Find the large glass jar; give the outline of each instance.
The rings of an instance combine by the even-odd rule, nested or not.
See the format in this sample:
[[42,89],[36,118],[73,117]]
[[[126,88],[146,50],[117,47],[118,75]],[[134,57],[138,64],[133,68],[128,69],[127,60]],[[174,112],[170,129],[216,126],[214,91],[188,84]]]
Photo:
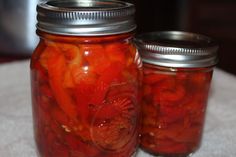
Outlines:
[[33,108],[34,130],[36,144],[38,149],[38,153],[40,157],[129,157],[135,154],[138,143],[138,134],[140,118],[139,95],[140,80],[142,75],[140,58],[132,41],[135,24],[133,20],[134,6],[128,3],[113,1],[83,1],[79,0],[65,1],[55,1],[51,0],[39,4],[37,8],[38,12],[38,16],[37,33],[40,38],[40,42],[32,56],[31,63],[32,98]]
[[137,36],[137,44],[140,50],[140,53],[143,59],[144,65],[143,93],[142,110],[143,116],[141,132],[141,145],[142,149],[152,154],[163,157],[184,157],[189,156],[199,148],[202,136],[203,129],[209,90],[211,80],[213,71],[213,67],[217,61],[216,50],[217,52],[217,45],[208,37],[196,34],[183,32],[153,32]]

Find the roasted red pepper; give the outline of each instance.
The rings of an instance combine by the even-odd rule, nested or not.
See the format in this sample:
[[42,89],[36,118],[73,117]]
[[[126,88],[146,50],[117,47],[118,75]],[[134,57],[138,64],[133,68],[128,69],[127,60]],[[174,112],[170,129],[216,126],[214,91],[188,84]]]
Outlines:
[[73,37],[52,35],[40,32],[39,33],[43,38],[40,43],[33,56],[31,61],[32,91],[35,138],[39,151],[40,157],[123,157],[130,156],[134,153],[138,143],[139,120],[140,108],[138,102],[140,99],[138,90],[140,86],[139,78],[142,74],[139,66],[137,60],[135,60],[136,50],[130,40],[130,34],[99,37]]
[[172,157],[177,156],[186,156],[195,151],[199,146],[202,134],[205,113],[209,87],[212,75],[212,68],[191,68],[189,69],[177,68],[171,71],[167,68],[161,67],[159,70],[158,66],[154,67],[145,63],[144,65],[143,97],[142,109],[143,115],[143,119],[141,132],[142,136],[141,141],[141,147],[145,150],[154,154],[162,156],[168,156]]

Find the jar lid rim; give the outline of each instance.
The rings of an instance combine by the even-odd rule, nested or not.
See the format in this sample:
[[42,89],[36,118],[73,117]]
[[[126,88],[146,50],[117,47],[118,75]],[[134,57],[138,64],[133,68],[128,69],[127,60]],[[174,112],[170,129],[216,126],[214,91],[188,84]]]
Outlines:
[[157,65],[177,67],[200,67],[211,66],[215,65],[218,61],[217,53],[218,45],[216,41],[209,37],[199,34],[187,32],[179,31],[162,31],[158,32],[154,32],[144,33],[136,36],[135,41],[142,57],[144,62]]
[[83,36],[100,35],[109,35],[125,33],[130,32],[137,28],[134,20],[135,8],[133,4],[125,2],[113,0],[72,0],[68,1],[64,0],[48,0],[43,2],[42,2],[37,5],[37,21],[38,19],[37,27],[39,30],[54,34],[67,35],[79,35]]

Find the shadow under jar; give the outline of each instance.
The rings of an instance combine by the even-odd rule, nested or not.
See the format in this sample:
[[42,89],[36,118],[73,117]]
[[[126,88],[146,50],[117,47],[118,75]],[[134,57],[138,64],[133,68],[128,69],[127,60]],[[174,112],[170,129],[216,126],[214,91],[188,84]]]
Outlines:
[[31,65],[32,98],[33,108],[34,130],[35,139],[38,150],[39,157],[129,157],[135,154],[138,144],[138,137],[140,117],[139,97],[140,79],[142,75],[140,58],[132,41],[133,35],[133,31],[136,26],[133,20],[134,12],[134,7],[132,4],[116,1],[83,1],[79,0],[63,1],[50,0],[41,3],[37,6],[38,16],[37,33],[40,38],[40,42],[32,56]]
[[141,133],[141,148],[146,151],[154,155],[162,157],[184,157],[189,156],[197,150],[200,146],[201,141],[209,89],[214,66],[217,62],[216,52],[218,48],[215,42],[211,39],[202,35],[184,32],[166,31],[168,32],[153,32],[144,34],[137,36],[136,41],[142,58],[144,63],[143,95],[142,108],[142,116],[143,114]]

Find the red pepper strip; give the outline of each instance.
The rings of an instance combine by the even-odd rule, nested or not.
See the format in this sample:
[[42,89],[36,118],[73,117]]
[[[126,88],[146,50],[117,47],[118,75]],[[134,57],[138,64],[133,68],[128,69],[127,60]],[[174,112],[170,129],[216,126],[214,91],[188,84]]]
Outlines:
[[202,126],[198,125],[194,126],[193,124],[193,126],[186,128],[185,131],[182,132],[178,134],[178,136],[175,140],[175,141],[185,143],[198,143],[201,138],[200,139],[202,132],[202,128],[203,124]]
[[36,135],[35,138],[37,139],[35,139],[38,150],[38,152],[42,155],[46,157],[49,157],[50,155],[47,145],[48,144],[44,144],[47,143],[46,140],[45,135]]
[[39,100],[39,104],[37,105],[32,106],[34,107],[34,114],[35,114],[34,116],[36,121],[38,122],[37,125],[49,125],[51,121],[51,118],[49,113],[44,110],[50,109],[49,108],[50,104],[49,104],[46,102],[41,98]]
[[136,67],[138,66],[138,68],[141,68],[142,67],[142,63],[141,58],[139,55],[138,51],[137,51],[135,46],[132,44],[128,44],[130,45],[127,45],[129,49],[129,53],[127,53],[125,54],[130,56],[129,57],[127,61],[127,64],[125,65],[129,66],[132,65]]
[[124,43],[115,43],[113,44],[109,44],[105,46],[105,50],[107,54],[107,55],[112,62],[119,62],[119,64],[124,63],[125,65],[125,54],[126,54],[129,47],[130,46]]
[[33,66],[32,70],[33,69],[31,72],[32,72],[31,75],[33,80],[35,80],[35,79],[39,81],[39,85],[41,82],[45,82],[43,83],[47,82],[48,79],[47,72],[42,66],[39,62],[34,62],[36,63],[31,63],[31,66]]
[[197,85],[198,86],[204,85],[205,84],[207,80],[207,76],[206,73],[196,73],[192,74],[190,79],[192,82],[193,83]]
[[49,86],[47,85],[43,85],[43,84],[38,88],[40,88],[40,92],[42,93],[39,93],[43,96],[47,97],[48,98],[52,98],[53,96],[52,92]]
[[120,99],[118,97],[118,99],[106,104],[99,108],[98,112],[95,114],[95,118],[94,120],[92,133],[94,141],[96,141],[97,144],[106,149],[115,150],[117,151],[124,148],[132,138],[134,135],[136,126],[137,118],[136,120],[137,113],[135,110],[133,103],[128,98],[124,98]]
[[189,76],[188,72],[177,72],[176,75],[177,82],[178,81],[182,82],[180,81],[186,81],[187,80]]
[[121,114],[122,110],[121,112],[119,107],[115,107],[112,103],[108,103],[104,105],[103,106],[100,110],[100,108],[97,110],[99,110],[96,114],[96,119],[103,120],[110,119],[117,116]]
[[100,75],[103,74],[104,70],[109,67],[110,63],[106,54],[107,53],[104,53],[105,50],[103,46],[96,44],[88,44],[80,47],[82,53],[83,51],[84,55],[84,56],[88,62],[90,67],[94,68],[96,73]]
[[98,156],[101,151],[95,147],[95,146],[88,143],[84,142],[80,139],[75,136],[72,135],[74,134],[66,134],[64,137],[66,143],[71,150],[71,157],[93,157]]
[[175,83],[174,79],[170,78],[168,79],[167,79],[163,81],[159,82],[161,83],[156,83],[152,90],[154,91],[152,91],[154,94],[153,103],[156,104],[160,104],[163,99],[161,97],[163,91],[166,90],[170,90],[174,88],[175,87]]
[[106,95],[106,100],[111,101],[118,98],[135,98],[137,95],[137,86],[136,84],[128,83],[119,83],[121,84],[112,85],[109,89],[109,90]]
[[[139,134],[135,133],[132,138],[127,145],[124,146],[120,152],[112,153],[108,153],[105,155],[101,157],[125,157],[134,155],[138,144],[139,143],[138,138],[139,140],[138,135]],[[138,133],[138,130],[137,131]]]
[[65,57],[67,61],[78,64],[82,63],[81,62],[82,54],[79,52],[81,52],[78,46],[75,44],[60,43],[56,45],[58,47]]
[[96,126],[94,126],[92,131],[93,139],[100,147],[103,147],[103,149],[121,151],[119,150],[125,147],[123,146],[126,146],[132,138],[135,130],[135,124],[132,124],[131,119],[125,119],[121,117],[117,116],[117,117],[96,124]]
[[173,107],[161,106],[160,108],[160,112],[161,116],[158,118],[160,118],[160,122],[168,123],[172,123],[177,121],[180,120],[184,120],[184,119],[186,115],[186,111],[181,108]]
[[76,123],[77,124],[73,126],[75,126],[73,129],[74,134],[80,138],[82,140],[80,141],[91,142],[92,138],[91,140],[90,126],[91,127],[88,123],[89,122],[80,121]]
[[55,142],[51,145],[52,147],[51,151],[52,157],[70,157],[70,155],[69,148],[61,142],[57,141],[56,142],[54,141]]
[[76,82],[73,77],[75,75],[73,74],[74,70],[78,71],[79,70],[83,67],[81,67],[82,61],[82,55],[80,50],[77,46],[69,44],[62,44],[61,47],[62,45],[61,49],[65,52],[62,54],[64,54],[67,61],[69,63],[67,71],[66,70],[63,84],[66,88],[75,88],[75,84]]
[[142,88],[144,98],[145,97],[149,97],[152,93],[152,89],[150,85],[144,84]]
[[52,108],[50,107],[54,105],[50,102],[50,98],[49,98],[44,95],[43,95],[39,97],[38,102],[38,106],[40,106],[44,111],[48,111]]
[[75,84],[74,92],[76,97],[77,109],[81,118],[81,120],[85,123],[86,119],[88,118],[89,110],[89,101],[91,98],[94,90],[97,77],[91,69],[90,71],[90,66],[88,70],[85,70],[81,67],[77,65],[74,65],[70,67],[71,73],[71,75]]
[[159,141],[158,145],[154,148],[155,152],[159,152],[161,154],[176,154],[178,156],[177,154],[186,153],[187,153],[187,145],[186,145],[182,143],[177,143],[170,140],[159,140]]
[[58,126],[63,126],[63,125],[67,127],[69,127],[70,123],[69,125],[69,120],[67,116],[68,115],[64,115],[66,114],[60,109],[61,108],[56,107],[52,108],[51,113],[51,115],[55,121],[60,125]]
[[92,85],[84,83],[83,83],[79,85],[75,88],[75,92],[76,98],[77,108],[79,115],[80,118],[83,123],[84,126],[88,126],[85,124],[87,124],[86,120],[87,120],[89,113],[89,99],[91,98],[91,94],[93,90],[94,89]]
[[143,116],[145,116],[150,117],[148,116],[152,117],[157,118],[157,117],[159,114],[159,108],[155,107],[154,106],[147,103],[144,103],[143,101],[142,108]]
[[52,47],[46,47],[45,49],[40,56],[40,60],[39,61],[42,67],[47,70],[48,69],[48,65],[47,62],[50,55],[50,53],[52,49]]
[[198,93],[202,93],[202,91],[210,89],[209,88],[212,75],[212,72],[204,72],[200,73],[201,72],[197,73],[191,74],[189,80],[190,80],[189,87],[190,88],[194,86],[194,90],[200,92]]
[[122,75],[122,71],[124,67],[123,65],[119,64],[119,62],[113,62],[104,72],[98,79],[97,84],[96,82],[97,89],[96,87],[92,98],[90,101],[91,104],[101,104],[105,98],[107,92],[112,83],[112,82],[116,82],[120,80]]
[[74,102],[73,101],[69,95],[63,87],[63,84],[62,84],[64,76],[64,73],[66,69],[66,62],[64,56],[59,52],[55,49],[54,48],[51,52],[51,54],[48,60],[48,69],[50,86],[51,86],[53,92],[58,104],[60,107],[70,118],[75,119],[77,115],[77,114]]
[[75,88],[75,84],[72,77],[71,70],[68,70],[71,68],[67,68],[69,69],[65,72],[63,83],[63,87],[73,89],[71,88]]
[[100,119],[101,120],[111,119],[115,117],[120,116],[124,118],[129,118],[136,113],[135,110],[133,103],[127,98],[117,98],[117,99],[103,105],[96,114],[96,118]]
[[163,90],[160,97],[161,97],[162,100],[167,101],[173,101],[171,102],[175,101],[178,101],[184,98],[184,97],[186,93],[185,88],[183,86],[179,85],[178,85],[173,89],[171,89]]
[[80,86],[83,86],[83,84],[92,85],[94,85],[95,84],[97,79],[97,75],[95,73],[92,68],[88,67],[82,67],[78,65],[74,64],[75,65],[71,65],[70,68],[71,75],[73,80],[71,80],[75,83],[76,87],[76,88]]
[[121,156],[131,156],[135,153],[137,146],[138,145],[140,141],[138,140],[140,139],[139,136],[139,128],[135,128],[137,129],[135,133],[134,133],[132,138],[126,146],[125,146],[126,148],[124,152],[123,151]]
[[145,75],[144,79],[143,77],[143,82],[146,84],[152,84],[157,83],[164,80],[169,78],[171,76],[169,76],[165,74],[159,74],[153,73],[155,74],[151,74]]

